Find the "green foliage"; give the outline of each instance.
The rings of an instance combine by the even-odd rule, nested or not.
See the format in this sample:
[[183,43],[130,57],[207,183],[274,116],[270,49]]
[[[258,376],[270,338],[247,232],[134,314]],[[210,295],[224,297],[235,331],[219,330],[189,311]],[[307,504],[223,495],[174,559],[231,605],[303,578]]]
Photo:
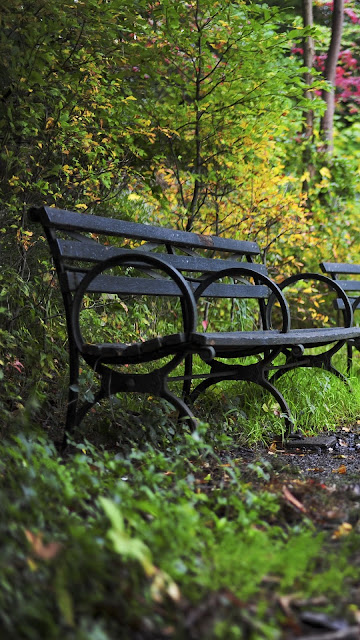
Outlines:
[[[174,626],[174,638],[184,638],[187,632],[182,614],[184,607],[194,606],[213,594],[229,594],[245,603],[258,601],[259,638],[275,638],[279,621],[268,613],[262,580],[268,576],[279,579],[277,593],[289,594],[289,588],[313,594],[313,572],[316,564],[316,595],[336,596],[344,588],[344,576],[352,577],[353,569],[338,560],[339,553],[322,553],[324,541],[307,521],[296,532],[266,523],[277,518],[279,507],[277,495],[263,490],[258,492],[245,482],[236,461],[220,462],[206,443],[204,431],[178,442],[171,457],[149,447],[144,453],[134,448],[127,459],[94,449],[89,443],[80,444],[67,460],[60,459],[53,446],[43,437],[18,435],[1,444],[0,491],[3,516],[0,523],[1,555],[0,628],[5,638],[39,638],[129,638],[138,629],[150,629],[159,638],[167,625]],[[221,606],[199,638],[216,636],[216,629],[225,628],[228,619],[239,634],[245,621],[238,617],[230,599],[224,611]],[[212,473],[217,476],[216,487],[212,483]]]
[[[156,7],[149,13],[144,53],[141,49],[141,38],[138,51],[139,95],[150,122],[159,133],[151,147],[147,147],[148,161],[143,173],[153,193],[156,219],[165,223],[169,220],[182,228],[219,233],[231,230],[232,234],[250,232],[253,236],[262,232],[269,213],[269,201],[275,208],[275,192],[282,203],[283,183],[277,146],[273,141],[287,138],[291,120],[301,117],[302,86],[296,60],[284,55],[289,43],[289,38],[276,32],[274,25],[279,13],[253,4],[220,2],[215,6],[207,0],[180,4],[169,0]],[[291,228],[298,209],[290,196],[286,201],[290,209],[285,222]],[[144,67],[152,81],[151,89],[140,75]],[[275,213],[271,233],[275,235],[279,221]],[[304,33],[299,29],[295,33],[299,39]],[[294,112],[285,122],[291,106]],[[152,112],[153,104],[157,100],[157,110]],[[258,64],[252,64],[255,56]]]
[[132,145],[131,131],[133,95],[122,89],[121,65],[122,53],[118,39],[120,22],[125,33],[129,31],[131,18],[122,2],[104,3],[78,3],[66,2],[59,5],[54,2],[29,7],[18,3],[5,4],[2,15],[3,25],[0,47],[3,52],[4,97],[0,115],[3,134],[1,186],[6,201],[17,199],[15,194],[26,193],[26,201],[71,202],[87,208],[83,198],[97,202],[115,191],[123,180],[126,155]]

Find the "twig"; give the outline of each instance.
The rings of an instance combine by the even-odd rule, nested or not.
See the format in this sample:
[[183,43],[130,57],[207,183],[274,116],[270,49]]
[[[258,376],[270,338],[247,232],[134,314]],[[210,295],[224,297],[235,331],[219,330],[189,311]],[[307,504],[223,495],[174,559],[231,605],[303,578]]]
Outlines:
[[299,637],[297,640],[359,640],[360,636],[360,629],[359,625],[356,625],[340,630],[328,632],[322,634],[308,635]]

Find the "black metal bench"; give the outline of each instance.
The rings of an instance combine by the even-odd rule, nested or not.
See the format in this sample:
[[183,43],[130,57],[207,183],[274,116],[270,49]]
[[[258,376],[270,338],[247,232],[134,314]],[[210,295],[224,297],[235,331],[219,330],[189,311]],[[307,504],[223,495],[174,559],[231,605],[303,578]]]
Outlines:
[[[346,293],[352,306],[354,313],[360,306],[360,264],[325,262],[320,263],[321,270],[341,287]],[[352,355],[353,347],[360,351],[360,336],[347,340],[347,368],[349,373],[352,365]],[[341,312],[344,308],[343,299],[339,298],[335,302],[335,308]]]
[[[30,209],[30,219],[43,225],[57,272],[65,308],[70,359],[70,368],[66,430],[70,432],[80,422],[95,403],[118,392],[136,392],[164,398],[194,425],[196,421],[189,405],[208,387],[224,380],[242,380],[254,382],[270,392],[279,404],[285,420],[287,436],[292,430],[292,419],[286,401],[269,376],[269,371],[275,371],[275,377],[299,366],[319,366],[334,372],[330,358],[347,340],[355,337],[359,330],[352,328],[352,309],[341,287],[324,276],[317,276],[329,282],[339,298],[343,300],[345,327],[291,330],[288,305],[281,290],[267,275],[266,266],[253,262],[261,256],[257,243],[203,235],[47,207]],[[95,292],[110,297],[120,296],[126,300],[125,308],[133,300],[144,295],[181,300],[182,326],[180,330],[145,339],[136,338],[126,343],[117,339],[109,343],[87,341],[83,336],[79,318],[84,296]],[[241,330],[236,326],[230,331],[209,332],[198,328],[197,309],[200,303],[222,299],[231,301],[249,299],[256,302],[260,326],[258,330]],[[79,356],[100,376],[100,386],[96,394],[78,407]],[[330,356],[320,354],[310,361],[304,357],[304,348],[332,345]],[[157,362],[166,357],[167,361],[156,366],[151,372],[140,373],[126,372],[129,365]],[[278,329],[271,328],[270,311],[276,299],[281,313],[281,323]],[[182,393],[174,394],[167,385],[173,381],[183,381]],[[193,355],[200,355],[202,366],[200,373],[193,373]],[[273,361],[282,352],[286,354],[286,363],[277,367]],[[185,367],[181,375],[169,375],[181,364]],[[122,267],[122,275],[114,275],[114,269]],[[249,361],[249,355],[258,359]]]

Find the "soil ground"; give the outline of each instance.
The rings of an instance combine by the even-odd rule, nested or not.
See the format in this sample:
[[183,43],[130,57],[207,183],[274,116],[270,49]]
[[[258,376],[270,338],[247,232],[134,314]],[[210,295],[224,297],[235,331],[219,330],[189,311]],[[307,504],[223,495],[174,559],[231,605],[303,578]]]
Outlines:
[[[329,548],[332,552],[343,536],[354,530],[360,533],[360,421],[351,426],[339,428],[336,432],[317,437],[291,441],[286,444],[274,441],[270,446],[254,449],[233,449],[232,454],[246,471],[250,462],[259,462],[267,472],[267,480],[256,478],[253,471],[248,471],[248,478],[251,483],[278,493],[281,505],[279,520],[283,525],[293,525],[305,518],[312,520],[317,531],[323,531],[330,542]],[[350,594],[338,601],[329,614],[320,613],[320,609],[326,608],[326,597],[322,596],[305,601],[293,594],[283,598],[274,597],[274,607],[281,608],[285,617],[284,640],[360,640],[360,617],[358,612],[352,620],[349,619],[349,607],[356,605],[360,612],[360,578],[359,583],[352,586]],[[360,549],[357,549],[352,559],[353,564],[358,567],[360,576]]]

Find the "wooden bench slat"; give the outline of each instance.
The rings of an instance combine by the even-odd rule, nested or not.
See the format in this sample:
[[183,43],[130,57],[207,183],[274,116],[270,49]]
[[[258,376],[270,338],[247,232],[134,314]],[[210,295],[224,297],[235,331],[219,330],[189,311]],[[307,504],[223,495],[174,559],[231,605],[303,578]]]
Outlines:
[[357,280],[337,280],[336,278],[335,282],[337,282],[344,291],[360,291],[360,280],[356,281]]
[[355,327],[346,328],[342,327],[328,327],[330,328],[298,329],[289,330],[286,334],[276,330],[250,331],[241,331],[210,333],[192,333],[191,340],[202,346],[213,346],[219,349],[237,350],[257,346],[271,347],[282,346],[292,346],[298,344],[306,345],[309,347],[326,345],[332,342],[354,338],[359,335],[359,328]]
[[335,263],[331,262],[321,262],[320,266],[323,272],[332,275],[343,274],[341,275],[350,274],[348,275],[355,274],[360,274],[360,264]]
[[[323,335],[316,329],[296,329],[284,334],[277,330],[220,332],[216,333],[193,333],[190,338],[191,342],[202,346],[215,346],[219,349],[238,351],[242,349],[247,350],[254,347],[265,347],[274,348],[280,345],[287,345],[291,346],[297,343],[309,346],[319,346],[340,340],[353,339],[358,336],[359,330],[354,327],[345,329],[342,327],[326,328]],[[126,356],[139,356],[143,353],[149,353],[170,345],[174,346],[186,343],[186,335],[181,333],[164,336],[158,336],[142,343],[126,344],[120,343],[84,344],[84,352],[92,356],[113,358],[119,356],[126,358]]]
[[[160,279],[129,277],[99,275],[92,282],[89,287],[89,292],[94,293],[123,294],[132,295],[179,296],[179,289],[173,281],[164,279]],[[263,285],[221,284],[216,283],[209,286],[204,295],[204,298],[210,297],[219,298],[243,298],[266,299],[269,295],[269,291],[267,287]],[[85,274],[80,272],[68,272],[61,277],[62,285],[66,284],[67,289],[75,292]],[[198,285],[197,283],[189,283],[194,291]]]
[[150,354],[168,346],[175,347],[183,345],[186,341],[186,335],[181,332],[176,334],[171,334],[164,336],[158,336],[143,342],[130,344],[118,343],[84,344],[83,352],[91,357],[112,358],[122,358],[126,359],[128,357],[132,358],[141,357],[142,354]]
[[352,281],[340,280],[336,279],[335,282],[341,286],[343,290],[347,292],[352,291],[360,291],[360,280],[358,281]]
[[[245,266],[256,273],[267,274],[267,269],[263,264],[259,264],[244,262],[237,260],[187,256],[161,253],[154,253],[154,255],[161,258],[171,265],[181,271],[188,272],[197,272],[208,273],[226,268],[240,266]],[[65,259],[92,262],[98,262],[117,255],[132,255],[132,250],[119,248],[98,244],[82,242],[74,242],[63,240],[58,240],[57,244],[60,255]],[[150,251],[148,255],[152,255]],[[150,265],[146,265],[148,269]]]
[[[335,305],[335,308],[339,310],[344,310],[344,304],[343,300],[340,299],[336,299],[336,301],[334,301]],[[349,300],[352,305],[357,299],[357,297],[355,297],[349,296]]]
[[40,209],[32,209],[30,213],[31,219],[41,223],[46,226],[52,226],[58,229],[73,231],[81,231],[104,235],[118,236],[133,239],[168,243],[174,246],[207,249],[231,252],[252,256],[260,255],[260,251],[257,243],[248,241],[240,241],[216,236],[204,235],[141,224],[118,219],[106,218],[99,216],[67,211],[51,207],[44,207]]

